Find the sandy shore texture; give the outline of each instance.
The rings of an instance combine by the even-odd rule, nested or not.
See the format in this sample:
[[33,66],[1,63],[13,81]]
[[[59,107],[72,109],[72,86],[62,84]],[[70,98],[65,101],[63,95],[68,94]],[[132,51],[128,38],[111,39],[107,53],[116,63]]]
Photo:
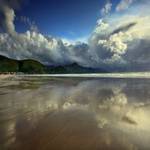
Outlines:
[[14,77],[16,75],[2,75],[1,73],[0,78],[1,79],[5,79],[10,77]]

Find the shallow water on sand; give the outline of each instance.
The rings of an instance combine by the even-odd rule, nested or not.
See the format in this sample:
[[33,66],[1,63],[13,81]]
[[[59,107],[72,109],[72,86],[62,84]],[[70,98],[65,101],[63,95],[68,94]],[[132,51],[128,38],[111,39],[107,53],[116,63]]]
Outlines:
[[144,150],[150,149],[150,79],[111,79],[65,78],[39,77],[15,77],[17,78],[12,78],[0,80],[0,150],[8,149],[9,150],[98,150],[102,149],[106,150],[108,149],[135,150],[139,149]]

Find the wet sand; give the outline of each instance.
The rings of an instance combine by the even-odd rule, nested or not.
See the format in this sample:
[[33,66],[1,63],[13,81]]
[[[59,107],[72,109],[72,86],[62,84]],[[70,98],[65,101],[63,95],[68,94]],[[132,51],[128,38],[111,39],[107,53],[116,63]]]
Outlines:
[[46,78],[33,77],[29,78],[21,78],[7,79],[0,83],[0,150],[59,150],[116,150],[120,149],[123,150],[150,149],[149,138],[150,140],[150,94],[149,90],[150,86],[150,80],[146,79],[88,79],[72,78],[68,79],[60,78]]

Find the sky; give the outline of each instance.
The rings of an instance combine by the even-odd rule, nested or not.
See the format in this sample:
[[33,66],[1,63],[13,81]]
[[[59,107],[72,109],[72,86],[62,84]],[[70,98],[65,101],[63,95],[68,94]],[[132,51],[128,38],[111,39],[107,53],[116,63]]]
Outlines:
[[[66,38],[73,40],[75,40],[79,38],[83,38],[89,35],[92,31],[95,25],[96,20],[97,20],[100,15],[100,10],[106,2],[99,0],[43,0],[38,0],[38,4],[36,0],[31,0],[27,3],[29,4],[24,5],[22,9],[15,14],[19,17],[24,16],[25,16],[29,18],[33,21],[35,22],[38,27],[38,28],[43,34]],[[18,32],[22,32],[27,30],[27,26],[23,25],[19,18],[16,22],[16,30],[18,30]]]
[[75,63],[85,67],[98,68],[104,68],[108,70],[128,71],[150,70],[150,14],[150,9],[149,11],[150,4],[149,0],[81,0],[9,0],[0,0],[0,55],[4,55],[8,57],[20,60],[21,59],[35,59],[47,65],[63,65]]
[[[94,28],[96,22],[101,15],[101,8],[102,10],[107,1],[99,0],[43,0],[37,0],[30,0],[23,5],[22,5],[21,9],[16,12],[17,19],[15,21],[16,26],[16,30],[19,32],[25,32],[28,28],[28,24],[23,23],[22,18],[25,17],[31,20],[30,21],[30,22],[34,22],[38,28],[43,34],[50,35],[57,37],[60,37],[72,40],[75,40],[86,39],[90,34]],[[120,0],[115,0],[113,2],[116,6],[119,1]]]

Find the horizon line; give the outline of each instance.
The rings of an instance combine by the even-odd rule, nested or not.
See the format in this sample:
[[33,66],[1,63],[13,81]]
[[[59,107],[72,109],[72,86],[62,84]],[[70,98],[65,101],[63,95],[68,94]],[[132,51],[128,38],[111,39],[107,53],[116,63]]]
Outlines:
[[63,77],[72,78],[70,77],[79,78],[149,78],[150,80],[150,72],[126,72],[122,73],[85,73],[77,74],[79,73],[71,74],[27,74],[17,75],[15,76],[22,77]]

